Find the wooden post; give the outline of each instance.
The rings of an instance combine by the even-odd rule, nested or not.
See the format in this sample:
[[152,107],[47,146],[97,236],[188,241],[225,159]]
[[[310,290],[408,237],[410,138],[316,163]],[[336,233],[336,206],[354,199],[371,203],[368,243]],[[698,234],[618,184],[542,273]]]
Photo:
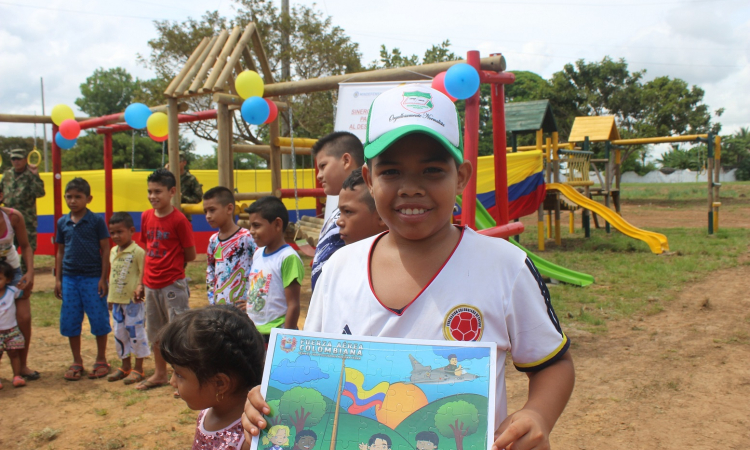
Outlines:
[[[588,209],[583,208],[582,213],[582,219],[585,235],[586,238],[590,238],[590,213]],[[590,151],[590,143],[589,138],[587,135],[584,139],[583,147],[583,151]],[[586,186],[584,189],[584,196],[589,197],[588,187]]]
[[276,143],[279,136],[279,117],[269,125],[269,135],[271,143],[271,149],[269,157],[269,168],[271,171],[272,192],[281,189],[281,149]]
[[560,180],[559,153],[558,155],[559,147],[559,137],[558,132],[552,132],[552,158],[550,158],[554,161],[553,170],[554,182],[559,184]]
[[569,212],[569,232],[572,236],[575,232],[575,213],[572,209]]
[[227,105],[227,151],[228,156],[225,160],[226,165],[227,163],[226,172],[229,174],[228,179],[229,183],[227,187],[232,191],[235,192],[234,168],[233,135],[234,111],[229,109]]
[[707,161],[708,205],[708,234],[710,235],[714,233],[713,215],[714,189],[713,173],[714,167],[714,152],[713,145],[714,143],[712,134],[710,132],[706,140],[707,148]]
[[543,129],[540,129],[536,131],[536,141],[535,146],[536,144],[536,149],[541,150],[543,149],[543,144],[544,140],[543,133]]
[[545,251],[545,239],[544,232],[545,234],[544,225],[544,203],[542,202],[538,208],[538,223],[537,227],[538,243],[538,251]]
[[231,170],[227,169],[231,167],[231,156],[232,152],[229,137],[231,131],[230,124],[231,117],[229,112],[228,105],[219,103],[217,106],[217,117],[218,139],[217,155],[218,177],[218,185],[231,189]]
[[113,189],[112,168],[113,147],[112,134],[107,132],[104,136],[104,153],[103,157],[105,182],[105,223],[109,223],[109,220],[113,212]]
[[[605,177],[603,189],[604,189],[604,194],[605,206],[610,209],[610,195],[611,189],[609,177],[610,171],[610,166],[611,144],[608,140],[605,144],[605,157],[606,161],[605,166]],[[610,223],[605,219],[605,225],[606,233],[610,234],[611,230]]]
[[174,175],[176,179],[176,193],[172,199],[172,205],[176,208],[180,209],[181,201],[180,164],[179,153],[179,123],[178,118],[179,112],[178,103],[178,99],[173,97],[168,97],[168,131],[169,135],[168,140],[168,157],[170,170]]
[[715,232],[718,232],[719,224],[719,215],[720,195],[720,189],[721,185],[720,181],[721,169],[721,137],[717,135],[714,139],[714,167],[715,171],[714,176],[714,193],[713,197],[714,201],[713,203],[714,207],[714,228]]

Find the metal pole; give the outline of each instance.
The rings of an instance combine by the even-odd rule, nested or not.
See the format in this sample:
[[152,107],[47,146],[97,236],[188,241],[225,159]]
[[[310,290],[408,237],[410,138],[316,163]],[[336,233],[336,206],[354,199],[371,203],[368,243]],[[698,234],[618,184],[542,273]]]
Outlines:
[[113,165],[112,157],[113,145],[111,132],[104,135],[104,153],[103,157],[105,181],[105,222],[109,224],[109,220],[113,212],[113,194],[112,163]]
[[[53,175],[53,191],[54,213],[54,220],[55,234],[57,222],[62,215],[62,204],[61,157],[61,153],[60,149],[56,144],[54,139],[51,140],[51,151]],[[53,136],[57,133],[58,127],[53,124],[52,131]],[[55,254],[57,254],[57,244],[54,244]]]
[[708,194],[708,234],[711,235],[714,233],[713,214],[713,182],[714,148],[714,141],[713,136],[710,132],[706,140],[707,148],[707,172]]
[[[44,171],[47,172],[49,171],[48,162],[47,147],[47,143],[46,124],[43,124],[43,151]],[[41,86],[42,110],[42,116],[46,115],[45,111],[44,90],[43,78],[40,76]]]
[[504,84],[491,84],[491,101],[493,133],[494,161],[495,179],[496,214],[497,226],[504,225],[509,223],[508,200],[507,165],[506,146],[507,148],[506,135],[504,99]]
[[[478,140],[480,111],[479,108],[479,88],[476,93],[466,100],[465,113],[464,154],[464,161],[470,162],[472,167],[472,173],[468,183],[464,190],[461,220],[462,225],[475,229],[475,219],[477,195],[477,178]],[[480,71],[479,56],[479,52],[472,50],[467,53],[467,61],[471,65],[478,71]]]
[[132,155],[131,170],[135,168],[135,157],[134,140],[134,136],[135,130],[132,130],[132,136],[131,143]]

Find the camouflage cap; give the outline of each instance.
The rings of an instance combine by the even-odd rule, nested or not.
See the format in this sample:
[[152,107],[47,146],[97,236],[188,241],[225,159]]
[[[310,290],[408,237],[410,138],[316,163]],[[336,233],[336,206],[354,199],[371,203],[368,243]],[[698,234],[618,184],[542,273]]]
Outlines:
[[10,150],[10,158],[13,159],[22,159],[26,158],[26,153],[25,149],[18,148]]
[[179,152],[179,156],[181,160],[187,160],[187,152],[183,150],[180,150]]

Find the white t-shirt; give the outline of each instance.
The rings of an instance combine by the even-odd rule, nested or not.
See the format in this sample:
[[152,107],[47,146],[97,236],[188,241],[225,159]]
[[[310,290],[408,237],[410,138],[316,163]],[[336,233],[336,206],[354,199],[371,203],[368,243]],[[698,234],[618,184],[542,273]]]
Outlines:
[[21,291],[14,287],[7,285],[4,295],[0,299],[0,330],[7,330],[17,326],[15,301],[20,295]]
[[284,289],[295,279],[301,284],[304,274],[304,266],[300,257],[289,245],[285,245],[271,254],[264,254],[265,247],[259,248],[254,254],[249,277],[249,284],[247,300],[247,313],[261,333],[267,334],[262,326],[286,315],[287,305]]
[[570,342],[562,331],[551,304],[548,290],[540,275],[524,252],[504,240],[484,236],[465,228],[461,239],[446,263],[415,300],[398,313],[382,305],[370,286],[369,263],[372,247],[383,234],[349,245],[337,252],[328,262],[312,298],[304,330],[365,336],[397,337],[417,339],[476,340],[495,342],[497,346],[497,360],[495,428],[508,416],[504,372],[506,351],[510,351],[516,368],[523,371],[539,370],[566,352]]

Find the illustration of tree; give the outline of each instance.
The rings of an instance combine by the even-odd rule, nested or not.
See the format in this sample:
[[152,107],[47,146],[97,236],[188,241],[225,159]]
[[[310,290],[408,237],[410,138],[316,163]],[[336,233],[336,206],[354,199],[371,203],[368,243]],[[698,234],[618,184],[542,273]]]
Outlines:
[[267,416],[266,416],[269,426],[281,425],[282,419],[279,409],[280,400],[273,400],[267,402],[269,406],[271,413]]
[[435,417],[435,426],[442,435],[448,438],[453,438],[456,442],[456,450],[463,450],[463,438],[476,432],[479,424],[478,411],[475,406],[465,401],[456,401],[444,404],[438,410]]
[[309,388],[295,387],[284,393],[281,398],[279,404],[279,412],[283,421],[293,424],[297,433],[301,432],[306,426],[310,427],[320,422],[326,410],[326,403],[323,396],[316,390]]

